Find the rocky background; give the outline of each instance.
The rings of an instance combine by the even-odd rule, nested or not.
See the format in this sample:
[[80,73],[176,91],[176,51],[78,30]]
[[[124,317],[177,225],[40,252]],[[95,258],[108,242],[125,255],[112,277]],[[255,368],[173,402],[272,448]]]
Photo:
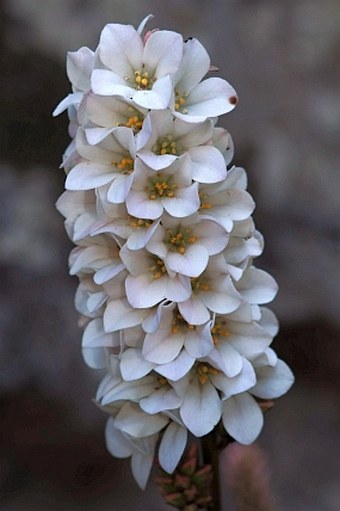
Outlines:
[[222,118],[220,123],[232,133],[236,149],[234,162],[248,169],[249,188],[257,203],[255,220],[266,241],[265,253],[256,264],[273,274],[279,282],[281,291],[273,306],[283,325],[274,347],[293,368],[298,379],[294,388],[269,412],[260,442],[268,461],[279,511],[339,511],[340,499],[340,411],[338,401],[340,385],[340,170],[339,145],[340,109],[340,9],[338,0],[51,0],[2,0],[0,7],[1,118],[0,125],[0,266],[1,284],[0,307],[0,481],[0,511],[112,511],[169,510],[159,499],[157,489],[151,484],[146,494],[138,490],[130,475],[128,461],[116,461],[106,453],[103,437],[104,415],[90,403],[100,376],[84,366],[79,350],[80,338],[73,302],[76,280],[67,276],[67,255],[71,248],[63,229],[63,221],[53,207],[63,188],[63,172],[57,170],[67,141],[67,115],[54,120],[50,113],[70,89],[64,71],[65,53],[85,45],[95,48],[103,25],[111,21],[138,24],[145,15],[152,12],[156,17],[149,26],[172,29],[199,38],[207,48],[221,76],[232,82],[241,99],[236,111]]

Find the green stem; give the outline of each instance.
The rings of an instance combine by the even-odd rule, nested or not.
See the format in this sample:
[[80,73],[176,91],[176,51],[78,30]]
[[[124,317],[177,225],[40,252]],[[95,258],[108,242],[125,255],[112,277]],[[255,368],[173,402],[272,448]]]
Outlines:
[[209,510],[214,511],[222,511],[221,502],[220,481],[219,458],[219,452],[214,432],[212,432],[207,435],[201,439],[203,458],[204,464],[210,464],[212,467],[212,472],[213,476],[211,486],[211,495],[213,499],[213,503]]

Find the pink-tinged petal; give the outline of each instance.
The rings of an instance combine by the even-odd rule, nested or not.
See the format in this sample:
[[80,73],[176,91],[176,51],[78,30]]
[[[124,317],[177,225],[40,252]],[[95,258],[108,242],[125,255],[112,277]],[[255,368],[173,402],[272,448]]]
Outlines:
[[116,175],[107,193],[107,200],[112,203],[119,204],[123,203],[126,199],[130,191],[131,185],[133,181],[133,174],[128,175]]
[[207,250],[203,245],[195,245],[189,246],[184,254],[181,254],[173,252],[169,252],[166,258],[169,268],[174,271],[186,276],[193,277],[197,277],[203,272],[206,267],[208,263],[209,257]]
[[189,115],[194,115],[210,117],[214,117],[232,111],[237,103],[237,96],[233,87],[226,81],[220,78],[214,77],[213,78],[209,78],[200,83],[189,93],[187,110]]
[[145,338],[142,352],[145,359],[151,362],[159,364],[166,364],[172,361],[177,357],[183,346],[184,340],[184,336],[179,334],[172,334],[168,331],[159,330],[151,334],[147,334]]
[[131,98],[136,104],[142,107],[147,109],[160,110],[166,109],[168,106],[171,98],[172,90],[172,83],[170,77],[166,76],[156,81],[151,90],[145,90],[135,91]]
[[163,30],[152,33],[147,40],[144,50],[143,61],[144,61],[149,72],[154,73],[158,79],[159,78],[173,74],[177,71],[179,65],[182,57],[183,47],[183,40],[181,35],[175,32]]
[[186,447],[188,434],[186,429],[180,426],[173,421],[167,428],[164,433],[159,447],[158,458],[159,456],[159,462],[161,466],[166,472],[171,473],[175,470]]
[[[177,395],[174,389],[173,389],[167,385],[160,388],[148,396],[143,398],[139,403],[142,410],[150,414],[153,414],[173,409],[177,409],[181,404],[182,400]],[[154,388],[156,384],[154,381]]]
[[126,299],[117,299],[109,302],[106,307],[104,314],[104,327],[106,332],[112,332],[126,328],[135,326],[141,323],[147,313],[145,310],[141,309],[136,310],[132,308]]
[[190,147],[189,151],[192,162],[191,169],[192,167],[192,178],[201,183],[214,183],[219,182],[225,179],[227,173],[224,159],[221,153],[215,148],[211,146]]
[[113,173],[108,171],[111,169],[108,166],[86,161],[80,163],[73,168],[67,176],[65,184],[66,189],[71,191],[82,190],[89,190],[106,184],[111,181],[113,177]]
[[198,194],[198,183],[193,183],[190,187],[181,188],[176,192],[176,196],[172,198],[166,198],[162,199],[162,203],[165,209],[170,215],[178,218],[182,218],[188,216],[195,213],[198,209],[200,205],[200,202]]
[[208,54],[204,47],[197,39],[193,38],[186,41],[184,45],[184,54],[179,68],[174,78],[175,86],[176,90],[177,88],[182,92],[189,92],[193,87],[197,85],[209,70],[210,66],[210,59]]
[[143,44],[140,36],[132,25],[112,24],[107,24],[102,31],[98,48],[99,50],[99,56],[102,62],[116,73],[123,77],[128,76],[133,76],[135,70],[140,70],[142,62],[143,50]]
[[67,57],[67,61],[66,65],[68,78],[74,87],[82,91],[86,91],[90,89],[90,78],[93,67],[95,55],[93,51],[86,47],[81,47],[78,51],[74,52],[68,52]]
[[232,378],[240,373],[242,369],[243,365],[242,358],[238,352],[231,346],[226,342],[220,341],[215,348],[215,349],[210,352],[208,358],[212,365],[223,372],[227,376]]
[[256,396],[265,399],[270,399],[279,397],[286,393],[294,383],[294,375],[288,366],[282,360],[278,360],[275,367],[261,367],[256,369],[257,378],[258,380],[256,385],[251,389],[251,393]]
[[142,411],[137,405],[127,402],[121,409],[115,419],[114,422],[115,427],[136,438],[142,438],[158,432],[169,422],[169,419],[164,416],[159,414],[154,415],[150,415]]
[[222,418],[223,424],[226,430],[235,440],[244,445],[248,445],[255,441],[262,429],[263,425],[263,414],[257,402],[247,393],[243,393],[238,395],[231,397],[222,403]]
[[185,397],[180,410],[180,415],[184,423],[191,433],[197,437],[203,436],[209,433],[219,421],[221,416],[221,406],[220,399],[216,390],[209,381],[201,385],[198,381],[191,384]]
[[201,325],[207,322],[210,318],[210,314],[206,307],[199,297],[192,294],[190,298],[183,302],[178,304],[178,308],[180,312],[183,317],[189,324],[194,325]]
[[237,283],[237,288],[243,298],[251,303],[263,304],[272,301],[278,290],[278,285],[271,275],[264,271],[253,267],[251,267],[246,271],[241,279]]
[[159,200],[150,200],[146,192],[142,191],[138,191],[131,189],[126,201],[126,206],[129,214],[138,218],[142,218],[149,219],[153,220],[159,218],[162,214],[163,210],[163,206]]
[[167,285],[167,280],[166,276],[159,279],[152,279],[146,274],[142,274],[135,277],[130,275],[126,278],[125,285],[127,299],[133,307],[140,308],[145,308],[152,307],[157,304],[165,298],[166,287]]
[[108,450],[114,457],[121,458],[126,458],[132,455],[132,445],[122,433],[118,429],[114,427],[114,421],[111,416],[106,423],[105,434],[106,446]]
[[182,350],[176,359],[171,362],[170,363],[155,367],[155,371],[171,381],[176,381],[184,377],[190,370],[195,362],[195,358],[191,357],[186,350]]
[[120,369],[123,380],[128,381],[137,380],[147,375],[155,366],[153,363],[146,361],[142,355],[141,350],[132,348],[124,351],[121,357]]

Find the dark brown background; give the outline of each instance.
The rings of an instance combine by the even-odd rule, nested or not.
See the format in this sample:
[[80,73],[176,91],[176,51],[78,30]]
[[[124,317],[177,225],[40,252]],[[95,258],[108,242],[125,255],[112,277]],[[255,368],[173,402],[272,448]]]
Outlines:
[[131,477],[127,461],[115,461],[106,452],[103,439],[104,415],[90,403],[100,376],[83,365],[79,349],[80,337],[73,302],[76,280],[67,276],[67,256],[71,246],[64,233],[62,220],[53,207],[63,187],[63,173],[57,169],[68,140],[66,115],[54,120],[50,112],[69,89],[64,69],[65,53],[85,45],[96,47],[102,26],[109,21],[137,24],[150,11],[156,16],[150,27],[169,28],[201,40],[220,69],[219,75],[229,80],[239,92],[240,102],[236,110],[219,122],[233,134],[236,150],[234,162],[248,169],[250,191],[258,204],[254,220],[266,239],[265,252],[257,264],[272,273],[279,282],[281,291],[273,306],[283,325],[274,347],[296,372],[297,384],[269,413],[260,442],[269,459],[273,485],[281,511],[338,511],[340,503],[339,443],[340,297],[339,117],[340,8],[338,0],[211,0],[98,0],[6,0],[0,4],[1,86],[0,157],[0,264],[1,286],[0,309],[0,430],[1,448],[0,461],[1,511],[61,510],[130,511],[166,509],[152,484],[147,493],[140,493]]

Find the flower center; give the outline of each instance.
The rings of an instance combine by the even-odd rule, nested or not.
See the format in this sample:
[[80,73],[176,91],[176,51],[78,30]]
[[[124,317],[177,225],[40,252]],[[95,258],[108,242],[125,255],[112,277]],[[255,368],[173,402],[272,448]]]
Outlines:
[[152,259],[154,263],[153,265],[149,267],[149,271],[151,274],[153,279],[157,280],[158,279],[165,275],[167,272],[164,262],[164,261],[156,257]]
[[129,221],[129,225],[134,228],[141,229],[145,229],[149,227],[153,222],[153,220],[137,218],[130,215],[128,217]]
[[214,345],[218,345],[220,340],[220,337],[227,337],[231,334],[230,333],[226,327],[226,321],[222,320],[223,321],[217,321],[211,329],[211,332]]
[[210,209],[212,208],[212,204],[207,201],[208,196],[209,198],[208,194],[200,192],[199,194],[200,202],[201,202],[200,209]]
[[188,94],[187,92],[182,93],[180,90],[176,89],[175,90],[175,105],[174,103],[175,110],[180,112],[181,113],[185,114],[187,113],[187,109],[185,107],[186,103]]
[[191,284],[192,290],[194,294],[197,294],[203,291],[210,291],[211,289],[210,285],[209,284],[208,279],[205,278],[200,276],[201,277],[191,278]]
[[196,242],[198,238],[192,234],[192,229],[188,227],[185,228],[180,226],[176,229],[167,229],[164,241],[168,246],[171,251],[176,252],[183,254],[186,252],[186,248],[190,245]]
[[200,384],[205,384],[208,380],[209,379],[209,375],[216,375],[220,373],[220,371],[209,364],[207,363],[198,363],[196,369],[197,369],[197,373],[198,379]]
[[176,143],[173,139],[172,135],[167,135],[166,137],[160,138],[157,142],[152,148],[152,149],[155,154],[162,155],[168,154],[175,155],[179,155],[179,151]]
[[120,126],[125,126],[131,128],[134,132],[138,132],[142,127],[144,116],[139,112],[135,109],[129,105],[128,109],[129,115],[125,124],[120,124]]
[[118,163],[114,160],[111,161],[112,165],[116,167],[120,172],[120,173],[129,175],[133,172],[134,168],[134,160],[130,157],[126,157],[128,158],[122,158]]
[[146,71],[144,72],[139,70],[135,70],[137,71],[134,71],[134,87],[139,90],[150,90],[152,87],[154,80],[154,79],[149,77],[149,73]]
[[149,195],[149,199],[154,200],[165,197],[173,198],[175,195],[174,191],[177,187],[177,185],[172,183],[173,179],[172,176],[163,176],[159,172],[156,176],[149,179],[149,183],[146,187],[146,191],[147,191]]
[[171,326],[171,333],[175,334],[180,333],[187,333],[188,330],[194,330],[195,326],[188,323],[187,323],[178,310],[176,310],[175,312],[174,310],[173,320]]

